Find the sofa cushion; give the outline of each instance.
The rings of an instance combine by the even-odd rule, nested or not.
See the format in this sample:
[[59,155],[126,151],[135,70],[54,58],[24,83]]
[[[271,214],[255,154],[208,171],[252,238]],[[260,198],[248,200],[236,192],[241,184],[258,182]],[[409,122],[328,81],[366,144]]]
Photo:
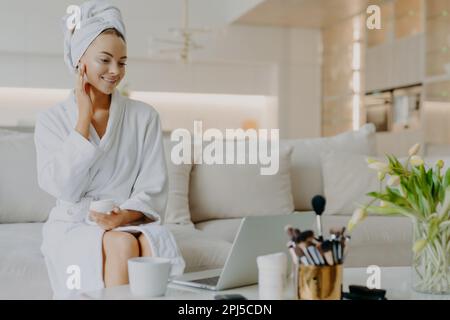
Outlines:
[[42,241],[42,223],[16,223],[12,224],[0,224],[0,299],[52,299],[52,293],[43,256],[42,255],[40,249]]
[[29,133],[20,133],[6,136],[0,139],[0,223],[41,222],[46,220],[51,209],[55,204],[55,199],[51,196],[39,188],[37,180],[36,161],[36,157],[33,134]]
[[[52,299],[52,291],[48,277],[44,258],[40,250],[42,242],[42,223],[17,223],[13,224],[0,224],[0,299]],[[192,226],[172,225],[166,225],[172,232],[186,262],[185,272],[192,272],[219,268],[223,267],[232,244],[224,240],[210,236]]]
[[450,145],[446,144],[441,145],[435,144],[427,144],[425,148],[425,150],[426,156],[433,157],[441,157],[445,156],[446,157],[450,157]]
[[197,230],[192,226],[188,226],[172,224],[167,226],[174,236],[184,259],[186,264],[185,272],[194,272],[212,269],[222,268],[224,265],[230,249],[231,249],[232,243],[226,241],[209,235],[204,232]]
[[[358,206],[367,203],[371,198],[365,195],[369,192],[378,191],[380,183],[377,176],[377,172],[369,168],[366,161],[367,156],[352,154],[341,152],[330,151],[321,154],[321,158],[324,190],[324,194],[327,201],[324,214],[351,214]],[[380,161],[385,161],[381,157]]]
[[163,219],[163,223],[168,224],[192,224],[189,209],[189,202],[188,197],[190,173],[192,166],[191,164],[174,164],[171,160],[171,150],[174,143],[170,141],[170,136],[166,133],[163,140],[164,142],[165,155],[168,172],[169,186],[167,206]]
[[206,234],[210,236],[215,238],[224,240],[228,242],[233,243],[238,230],[242,222],[242,218],[234,218],[232,219],[219,219],[202,222],[196,224],[195,228],[202,231]]
[[[209,220],[227,218],[238,218],[248,216],[260,216],[282,214],[290,214],[293,210],[293,202],[291,190],[290,169],[290,157],[292,149],[288,147],[280,147],[278,172],[272,175],[261,175],[261,167],[267,167],[259,163],[250,165],[247,160],[246,164],[194,164],[191,174],[189,197],[191,220],[195,223]],[[246,147],[246,159],[250,153]]]
[[282,143],[293,147],[291,168],[292,190],[294,201],[295,209],[300,211],[311,210],[311,199],[318,194],[324,195],[322,180],[321,163],[320,156],[322,152],[329,150],[343,151],[353,153],[367,155],[376,155],[375,126],[372,124],[366,124],[357,131],[343,133],[333,137],[290,140],[284,140]]
[[[367,156],[352,154],[341,152],[330,151],[321,154],[321,158],[323,174],[324,194],[327,201],[326,208],[324,214],[350,214],[359,206],[368,203],[372,198],[367,196],[366,194],[373,191],[378,191],[380,187],[380,183],[377,176],[377,172],[369,168],[366,160]],[[450,166],[450,158],[446,157],[425,157],[424,160],[427,167],[434,167],[438,160],[444,160],[444,166],[441,172],[443,175]],[[376,157],[377,160],[387,163],[388,161],[386,157]],[[400,163],[404,163],[408,158],[399,158]],[[383,181],[382,185],[384,188],[385,184]]]
[[[412,257],[412,247],[413,243],[412,236],[413,227],[409,218],[392,216],[369,216],[355,227],[351,234],[348,255],[344,262],[345,267],[366,267],[370,265],[387,266],[410,266]],[[323,226],[326,236],[328,230],[332,227],[339,227],[346,226],[352,215],[342,216],[328,215],[323,217]]]

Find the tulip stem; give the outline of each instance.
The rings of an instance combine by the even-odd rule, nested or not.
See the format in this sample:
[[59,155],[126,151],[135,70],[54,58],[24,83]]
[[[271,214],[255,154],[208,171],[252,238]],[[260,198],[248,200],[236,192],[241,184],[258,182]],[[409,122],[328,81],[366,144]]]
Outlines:
[[[450,293],[450,272],[449,268],[450,252],[449,244],[450,236],[448,230],[444,230],[431,240],[428,240],[423,250],[415,253],[413,262],[415,277],[414,289],[420,292],[433,293]],[[417,220],[414,224],[414,236],[415,240],[426,238],[428,227],[426,223],[417,223]]]

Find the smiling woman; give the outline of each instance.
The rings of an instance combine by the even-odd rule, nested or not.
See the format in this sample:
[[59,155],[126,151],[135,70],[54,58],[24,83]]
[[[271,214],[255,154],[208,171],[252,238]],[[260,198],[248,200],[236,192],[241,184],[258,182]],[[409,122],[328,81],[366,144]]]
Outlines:
[[[124,36],[114,28],[110,28],[103,31],[89,46],[81,58],[76,68],[79,75],[78,87],[82,90],[77,90],[77,101],[84,102],[79,107],[82,114],[86,114],[86,118],[90,118],[98,136],[102,138],[105,133],[108,121],[110,101],[111,95],[116,87],[125,76],[126,54],[126,44]],[[77,129],[82,133],[84,137],[88,138],[88,126],[80,124]]]
[[113,28],[105,30],[93,41],[80,60],[80,62],[77,66],[77,70],[80,70],[80,65],[85,67],[87,78],[90,84],[92,84],[94,90],[98,90],[105,94],[111,94],[114,89],[125,76],[126,57],[126,45],[124,37],[120,32]]
[[[41,248],[44,255],[55,298],[69,298],[87,290],[93,290],[128,283],[127,259],[138,256],[158,256],[169,258],[172,264],[172,276],[183,272],[185,264],[172,234],[160,223],[167,201],[168,183],[159,115],[153,107],[144,103],[121,96],[116,87],[124,77],[127,56],[125,29],[119,9],[101,0],[85,2],[80,7],[80,28],[65,29],[65,61],[72,72],[76,73],[75,88],[66,100],[38,115],[35,128],[35,137],[39,186],[58,200],[43,229],[43,243]],[[118,205],[109,212],[89,211],[91,201],[110,199]],[[75,288],[67,286],[70,275],[66,273],[68,266],[76,266],[80,271],[80,285]],[[93,225],[86,224],[87,216],[97,224]]]

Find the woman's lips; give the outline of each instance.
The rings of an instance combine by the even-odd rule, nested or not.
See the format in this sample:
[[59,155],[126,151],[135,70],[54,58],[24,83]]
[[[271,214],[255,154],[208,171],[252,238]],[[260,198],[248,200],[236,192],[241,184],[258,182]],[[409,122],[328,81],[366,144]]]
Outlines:
[[103,80],[110,84],[114,84],[116,83],[118,79],[101,77]]

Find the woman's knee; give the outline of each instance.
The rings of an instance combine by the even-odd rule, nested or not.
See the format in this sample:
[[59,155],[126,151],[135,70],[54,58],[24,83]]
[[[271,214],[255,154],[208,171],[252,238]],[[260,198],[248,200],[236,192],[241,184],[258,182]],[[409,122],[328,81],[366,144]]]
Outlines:
[[138,240],[131,234],[126,232],[110,231],[105,233],[103,239],[103,243],[105,254],[108,257],[114,256],[119,257],[127,258],[137,256],[139,256],[139,245]]
[[143,256],[152,256],[152,250],[149,242],[148,241],[147,237],[142,233],[139,237],[138,239],[140,244],[141,254]]

